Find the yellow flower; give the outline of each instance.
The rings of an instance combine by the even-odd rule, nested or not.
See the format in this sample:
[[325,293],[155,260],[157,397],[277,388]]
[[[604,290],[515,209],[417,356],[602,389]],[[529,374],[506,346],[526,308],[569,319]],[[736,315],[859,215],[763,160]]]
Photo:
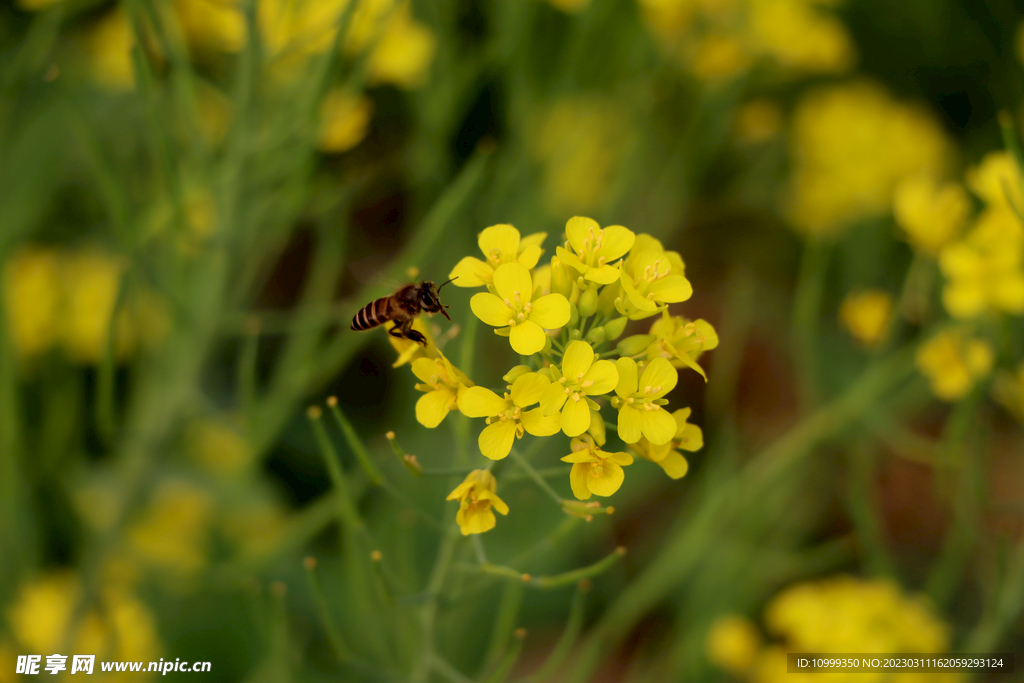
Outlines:
[[134,33],[122,9],[117,9],[104,16],[93,24],[84,38],[83,49],[86,59],[86,67],[92,79],[100,85],[115,90],[129,90],[134,88],[134,69],[131,59],[131,51],[135,41]]
[[996,151],[986,155],[978,166],[968,170],[966,176],[969,187],[990,206],[1008,206],[1024,211],[1024,176],[1010,153],[1003,151]]
[[456,519],[463,535],[473,534],[486,532],[495,526],[496,520],[493,509],[504,515],[508,515],[508,506],[496,495],[496,479],[489,471],[477,469],[471,472],[460,485],[449,494],[446,500],[460,500],[460,507]]
[[995,400],[1008,410],[1018,421],[1024,422],[1024,363],[1020,364],[1015,372],[1001,371],[996,375],[993,385],[993,396]]
[[624,480],[624,473],[622,467],[632,464],[634,458],[625,452],[604,452],[595,442],[590,434],[571,439],[571,454],[560,459],[573,464],[570,474],[571,487],[576,498],[580,500],[587,500],[593,495],[605,497],[612,495],[620,488]]
[[979,217],[975,225],[961,241],[949,245],[940,252],[939,265],[948,280],[942,294],[943,303],[952,316],[959,318],[971,318],[990,310],[1002,311],[1017,315],[1024,313],[1024,232],[1019,219],[1012,209],[1004,204],[989,206]]
[[533,300],[533,283],[527,267],[521,263],[514,262],[501,265],[494,271],[493,286],[497,294],[482,292],[474,295],[470,302],[473,313],[486,324],[499,328],[496,332],[504,337],[507,331],[512,348],[521,355],[529,355],[539,352],[544,348],[548,338],[544,330],[560,328],[569,321],[571,311],[568,300],[560,294],[550,294]]
[[582,341],[574,341],[566,346],[560,370],[555,365],[550,368],[555,381],[545,391],[541,399],[541,407],[545,415],[561,414],[561,430],[570,437],[578,436],[589,430],[592,418],[591,409],[597,411],[598,405],[589,397],[606,394],[614,389],[619,379],[615,364],[607,360],[599,360],[591,345]]
[[28,246],[13,254],[4,269],[3,278],[4,310],[7,318],[7,326],[14,349],[23,356],[31,356],[45,352],[53,346],[58,337],[62,298],[60,264],[58,255],[52,250],[40,247]]
[[933,257],[937,256],[941,249],[959,236],[966,222],[970,208],[970,202],[962,187],[955,183],[938,184],[930,175],[918,175],[901,181],[895,191],[893,205],[895,217],[911,245],[915,248]]
[[294,59],[324,52],[333,44],[338,19],[350,0],[262,0],[256,5],[261,38],[269,55],[285,55]]
[[412,362],[412,372],[423,383],[414,385],[416,389],[426,393],[416,403],[416,419],[427,428],[436,428],[450,411],[456,408],[459,396],[474,384],[439,352],[437,358],[420,358]]
[[880,86],[861,81],[812,91],[798,104],[793,121],[792,150],[795,166],[789,211],[796,228],[809,235],[832,235],[856,219],[883,213],[890,208],[895,187],[904,178],[924,173],[938,176],[946,165],[950,147],[942,128],[925,109],[893,100]]
[[415,21],[412,16],[408,2],[403,2],[393,9],[369,59],[370,81],[378,83],[390,83],[407,88],[418,87],[424,83],[436,48],[436,40],[433,34],[423,25]]
[[366,136],[372,112],[372,102],[364,95],[355,95],[342,89],[334,89],[327,94],[321,107],[321,119],[318,149],[331,153],[339,153],[355,147]]
[[202,49],[214,50],[226,52],[238,52],[245,44],[247,37],[245,18],[236,0],[175,0],[174,6],[183,32],[190,45]]
[[[109,338],[110,324],[116,302],[124,265],[120,259],[100,251],[86,250],[68,255],[63,265],[64,284],[66,288],[66,312],[64,340],[69,353],[74,359],[86,362],[97,362],[104,355]],[[126,320],[122,317],[117,341],[123,346],[126,342]]]
[[[399,355],[391,367],[396,368],[421,358],[436,359],[440,354],[432,332],[422,318],[416,318],[412,325],[412,329],[417,331],[424,336],[426,343],[424,344],[405,338],[398,338],[392,335],[387,335],[388,341]],[[385,329],[389,330],[393,328],[395,324],[392,320],[385,324]]]
[[486,260],[482,261],[474,257],[463,257],[448,276],[453,279],[452,284],[459,287],[477,287],[493,284],[495,270],[502,265],[510,263],[519,263],[527,269],[534,268],[543,252],[541,247],[547,233],[537,233],[521,238],[518,230],[511,225],[499,224],[487,228],[478,235],[478,245]]
[[698,372],[707,381],[706,373],[697,362],[703,352],[717,348],[719,342],[716,331],[708,322],[702,319],[691,321],[679,316],[671,316],[664,310],[662,316],[653,323],[648,335],[636,335],[623,339],[617,348],[621,356],[643,356],[648,360],[663,358],[669,360],[674,367],[679,368],[688,367]]
[[697,38],[692,50],[691,63],[693,71],[701,80],[716,81],[735,77],[751,66],[754,59],[748,48],[737,36],[720,33],[713,33]]
[[994,362],[994,351],[985,340],[970,337],[962,330],[943,331],[920,346],[916,354],[916,363],[919,370],[929,381],[933,394],[943,400],[954,401],[966,396],[977,381],[987,376],[991,370]]
[[725,615],[715,620],[708,633],[705,645],[708,659],[723,669],[735,674],[743,674],[754,664],[761,644],[760,634],[754,624],[744,617],[733,615]]
[[171,480],[163,483],[157,488],[149,505],[131,526],[127,533],[130,547],[134,555],[147,564],[168,573],[175,586],[180,586],[182,580],[192,578],[206,565],[208,551],[210,524],[212,520],[213,504],[210,494],[194,485],[182,480]]
[[752,40],[759,49],[782,65],[804,71],[826,73],[839,73],[849,70],[853,65],[856,56],[852,41],[842,22],[837,18],[824,13],[815,3],[804,0],[759,0],[750,3]]
[[666,251],[658,240],[646,234],[637,235],[629,255],[621,263],[620,283],[626,296],[617,307],[619,313],[635,320],[649,317],[669,304],[685,301],[692,296],[692,286],[684,276],[685,266],[678,252]]
[[840,305],[839,316],[841,323],[857,341],[867,346],[874,345],[881,340],[888,327],[893,311],[893,301],[890,295],[882,290],[872,289],[848,294]]
[[508,455],[516,438],[522,438],[524,431],[536,436],[551,436],[560,430],[559,420],[553,416],[545,416],[539,407],[528,411],[522,410],[540,401],[543,394],[551,382],[545,375],[530,372],[519,375],[513,382],[509,392],[502,398],[490,390],[482,387],[472,387],[463,392],[458,401],[459,411],[471,418],[486,417],[488,424],[480,434],[478,444],[482,454],[494,460],[502,459]]
[[676,419],[661,407],[668,403],[663,397],[675,387],[678,377],[675,369],[665,358],[656,358],[648,363],[638,381],[638,367],[636,361],[628,357],[618,359],[615,363],[618,374],[618,382],[614,389],[618,398],[611,404],[619,410],[618,425],[618,435],[627,444],[637,443],[643,435],[654,445],[662,445],[671,441],[677,430]]
[[688,463],[686,459],[677,449],[681,449],[693,453],[703,447],[703,435],[700,427],[686,422],[691,413],[691,408],[684,408],[676,411],[672,414],[676,427],[675,433],[672,439],[665,444],[655,445],[646,438],[642,437],[634,444],[629,445],[630,449],[639,456],[657,464],[664,470],[667,475],[674,479],[682,478],[688,471]]
[[202,419],[191,423],[185,431],[186,452],[195,461],[206,470],[222,478],[229,479],[243,474],[252,466],[254,453],[245,439],[236,427],[232,426],[228,420]]
[[555,250],[560,261],[580,272],[587,281],[608,285],[620,279],[620,269],[610,263],[625,255],[633,245],[636,238],[633,232],[621,226],[609,226],[603,229],[592,219],[578,216],[570,219],[566,225],[567,242],[565,247],[559,247]]

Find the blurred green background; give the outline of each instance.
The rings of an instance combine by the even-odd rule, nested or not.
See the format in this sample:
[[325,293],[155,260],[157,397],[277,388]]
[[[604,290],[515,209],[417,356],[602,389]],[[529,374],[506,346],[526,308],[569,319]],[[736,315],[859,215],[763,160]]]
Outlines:
[[[17,655],[92,653],[105,660],[210,660],[211,672],[169,675],[223,681],[796,681],[777,657],[796,652],[1024,652],[1024,364],[1024,244],[1017,130],[1024,119],[1024,4],[1002,0],[553,0],[402,2],[387,0],[23,0],[0,6],[0,681],[14,680]],[[701,359],[709,381],[689,371],[669,398],[703,428],[705,443],[680,481],[641,461],[611,501],[616,512],[587,521],[565,514],[520,470],[500,479],[511,513],[476,543],[451,535],[454,453],[476,453],[477,425],[456,414],[434,431],[415,422],[415,380],[380,331],[350,332],[354,312],[416,277],[442,282],[461,257],[477,253],[476,234],[496,222],[547,235],[545,263],[574,214],[652,235],[683,256],[695,296],[670,312],[713,323],[721,344]],[[494,386],[515,361],[506,343],[472,321],[468,291],[444,289],[453,322],[430,319],[446,353],[480,384]],[[481,547],[491,561],[537,576],[563,576],[551,590],[480,570]],[[329,410],[312,426],[306,410],[333,395],[355,430],[346,436]],[[805,680],[955,680],[949,674],[820,676]],[[538,469],[555,468],[566,447],[553,439],[533,456]],[[391,451],[386,431],[429,472],[415,477]],[[369,481],[357,458],[359,448],[385,473],[387,490]],[[329,463],[341,462],[348,493],[340,492]],[[565,467],[549,483],[570,497]],[[1014,674],[991,672],[976,680],[1012,681]]]

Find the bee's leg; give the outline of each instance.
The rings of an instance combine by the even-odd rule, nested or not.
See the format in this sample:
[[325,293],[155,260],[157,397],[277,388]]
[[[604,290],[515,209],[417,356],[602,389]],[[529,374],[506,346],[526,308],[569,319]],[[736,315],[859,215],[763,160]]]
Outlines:
[[395,326],[388,332],[393,336],[404,339],[408,339],[426,346],[426,339],[422,334],[411,328],[415,319],[409,319]]

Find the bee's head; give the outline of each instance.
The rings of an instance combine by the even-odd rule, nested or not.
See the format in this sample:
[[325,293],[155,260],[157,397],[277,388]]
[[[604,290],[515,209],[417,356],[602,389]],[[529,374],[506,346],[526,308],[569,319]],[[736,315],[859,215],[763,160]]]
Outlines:
[[445,308],[441,303],[439,297],[439,289],[452,280],[450,280],[439,286],[431,281],[424,281],[420,289],[420,304],[423,310],[432,313],[441,312],[450,322],[450,318]]

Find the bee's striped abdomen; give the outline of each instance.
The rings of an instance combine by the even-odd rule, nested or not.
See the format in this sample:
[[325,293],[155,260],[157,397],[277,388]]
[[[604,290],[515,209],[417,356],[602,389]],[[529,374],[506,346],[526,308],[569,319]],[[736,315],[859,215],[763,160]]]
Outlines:
[[367,305],[354,316],[351,325],[351,329],[359,331],[370,329],[380,325],[389,320],[389,301],[390,297],[385,297],[376,300]]

